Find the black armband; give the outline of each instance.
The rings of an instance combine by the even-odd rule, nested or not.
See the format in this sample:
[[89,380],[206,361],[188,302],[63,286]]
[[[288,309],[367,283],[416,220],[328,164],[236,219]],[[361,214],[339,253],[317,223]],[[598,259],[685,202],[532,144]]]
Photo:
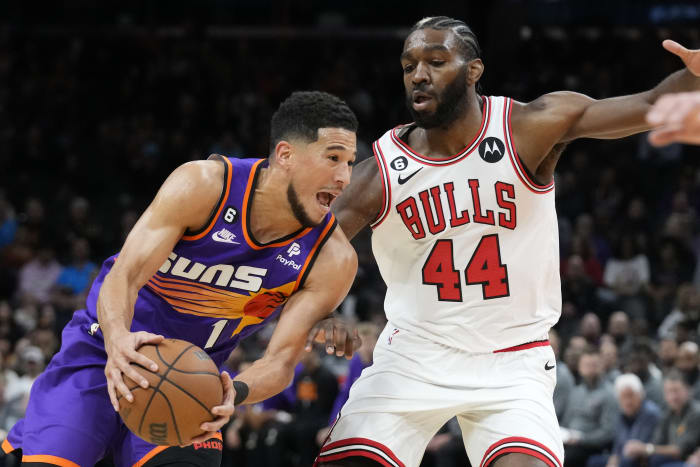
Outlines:
[[236,392],[234,400],[234,405],[238,405],[242,403],[247,397],[249,393],[249,387],[245,382],[237,380],[232,381],[233,387]]

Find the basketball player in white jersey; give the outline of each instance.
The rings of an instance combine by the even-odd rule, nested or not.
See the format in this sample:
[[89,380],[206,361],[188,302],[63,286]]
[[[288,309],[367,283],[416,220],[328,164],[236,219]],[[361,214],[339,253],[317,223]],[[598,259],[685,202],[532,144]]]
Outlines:
[[664,47],[684,60],[686,67],[647,92],[599,101],[573,92],[553,92],[526,104],[508,98],[479,95],[475,88],[484,69],[476,37],[464,23],[444,16],[419,20],[405,41],[401,59],[407,103],[415,122],[389,131],[373,144],[374,157],[356,166],[352,184],[337,201],[334,208],[344,232],[351,238],[368,223],[373,229],[373,252],[388,288],[385,303],[388,322],[375,347],[374,362],[356,382],[315,464],[323,466],[419,466],[427,443],[445,422],[457,415],[472,466],[563,466],[563,448],[552,399],[556,360],[546,335],[560,317],[561,297],[553,173],[563,145],[576,138],[618,138],[650,129],[644,113],[664,93],[700,89],[700,51],[689,51],[672,41],[664,41]]

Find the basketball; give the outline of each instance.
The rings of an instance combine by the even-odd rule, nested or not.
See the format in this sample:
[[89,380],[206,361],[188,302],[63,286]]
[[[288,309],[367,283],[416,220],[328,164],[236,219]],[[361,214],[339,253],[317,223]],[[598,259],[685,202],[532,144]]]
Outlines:
[[204,432],[200,428],[201,423],[214,420],[210,409],[221,404],[223,399],[223,390],[217,366],[204,351],[195,345],[182,340],[166,339],[157,345],[144,345],[137,350],[158,364],[158,372],[153,372],[138,365],[137,370],[149,381],[149,387],[144,389],[124,374],[124,380],[134,397],[132,404],[120,395],[119,400],[120,409],[119,413],[126,426],[136,435],[148,442],[159,445],[182,445]]

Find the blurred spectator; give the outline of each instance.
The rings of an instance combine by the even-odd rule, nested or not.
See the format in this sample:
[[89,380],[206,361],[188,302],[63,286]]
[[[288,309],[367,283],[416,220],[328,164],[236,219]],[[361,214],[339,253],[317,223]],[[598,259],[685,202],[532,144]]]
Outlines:
[[581,257],[577,255],[571,255],[562,267],[562,299],[564,303],[569,302],[575,305],[576,309],[579,313],[590,311],[598,309],[598,301],[595,282],[587,274],[585,270],[583,261]]
[[663,415],[658,425],[651,443],[644,443],[640,441],[630,441],[625,445],[624,454],[628,457],[638,459],[647,459],[649,467],[657,467],[673,465],[678,465],[678,461],[686,460],[700,444],[700,403],[691,400],[689,389],[682,374],[677,371],[670,371],[664,379],[664,394],[668,409]]
[[632,373],[639,377],[643,384],[647,397],[654,402],[660,407],[664,407],[663,387],[662,378],[651,371],[653,351],[646,341],[638,340],[631,347],[626,356],[626,360],[623,366],[623,372],[628,373]]
[[36,258],[26,264],[20,269],[17,296],[22,303],[31,304],[43,304],[49,302],[51,296],[51,292],[61,272],[61,265],[56,261],[53,247],[47,243],[42,243],[37,252]]
[[580,379],[578,371],[580,358],[588,345],[583,337],[579,336],[574,336],[569,341],[564,354],[564,361],[572,373],[576,382],[578,383]]
[[610,316],[608,320],[607,332],[614,340],[619,349],[623,349],[628,344],[630,333],[630,323],[628,315],[623,311],[615,311]]
[[15,235],[17,228],[17,220],[12,206],[6,198],[4,192],[0,190],[0,250],[14,241]]
[[[72,243],[70,263],[63,267],[60,274],[56,280],[53,292],[53,301],[59,309],[65,314],[71,314],[75,310],[83,307],[91,283],[98,272],[96,264],[90,261],[90,247],[86,239],[80,238],[75,238]],[[61,323],[67,322],[67,316],[61,319]]]
[[700,354],[698,345],[694,342],[684,342],[679,346],[677,356],[675,362],[675,367],[683,374],[690,389],[692,398],[700,403]]
[[666,374],[669,370],[675,366],[675,362],[678,354],[678,345],[675,339],[669,338],[663,338],[659,343],[658,357],[659,361],[662,366],[661,370],[663,374]]
[[615,343],[610,338],[601,342],[600,347],[600,351],[603,364],[603,379],[607,382],[613,384],[620,375],[620,372],[618,366],[618,349]]
[[560,423],[562,428],[562,439],[564,443],[566,467],[576,467],[585,465],[589,456],[600,453],[610,445],[613,439],[618,411],[613,388],[602,379],[603,368],[600,353],[596,348],[588,347],[581,356],[579,362],[579,373],[582,381],[572,391],[566,411]]
[[556,358],[556,384],[553,397],[554,401],[555,411],[558,419],[561,420],[566,409],[570,395],[575,385],[575,381],[573,376],[566,363],[560,359],[560,339],[556,331],[553,328],[549,333],[549,339]]
[[597,315],[591,312],[587,312],[582,318],[580,325],[579,335],[583,336],[589,345],[598,345],[601,337],[601,322]]
[[617,377],[614,384],[616,395],[620,410],[615,430],[615,438],[611,455],[595,455],[588,460],[587,467],[637,467],[641,465],[638,459],[627,457],[624,453],[624,447],[631,439],[645,443],[651,442],[654,431],[661,416],[661,412],[658,406],[646,398],[641,381],[636,375],[628,373]]
[[7,374],[7,380],[5,390],[5,396],[7,400],[11,400],[15,399],[19,396],[25,395],[28,397],[31,387],[34,381],[44,369],[44,355],[38,347],[28,345],[20,353],[16,372],[10,370]]
[[616,246],[613,257],[609,259],[605,266],[603,283],[608,287],[613,290],[616,296],[617,305],[632,316],[644,317],[646,308],[643,295],[644,291],[650,281],[650,268],[648,259],[636,246],[634,238],[630,235],[623,235]]
[[661,338],[675,338],[675,332],[678,324],[689,320],[698,320],[698,315],[700,312],[700,294],[692,284],[686,283],[678,286],[674,306],[671,312],[667,315],[659,326],[657,335]]

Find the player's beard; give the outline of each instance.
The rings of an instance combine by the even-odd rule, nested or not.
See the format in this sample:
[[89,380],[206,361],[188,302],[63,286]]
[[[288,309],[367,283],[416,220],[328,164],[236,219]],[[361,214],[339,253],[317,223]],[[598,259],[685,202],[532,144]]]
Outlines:
[[406,103],[407,107],[418,127],[426,129],[441,127],[446,128],[459,117],[463,115],[466,110],[468,102],[467,85],[467,77],[468,67],[465,65],[452,82],[448,84],[440,94],[432,96],[438,102],[434,113],[418,112],[413,108],[413,102],[412,91],[406,93]]
[[291,182],[288,186],[287,195],[288,201],[291,207],[293,214],[299,223],[305,228],[310,227],[314,227],[321,222],[314,222],[310,217],[306,211],[299,198],[296,191]]

